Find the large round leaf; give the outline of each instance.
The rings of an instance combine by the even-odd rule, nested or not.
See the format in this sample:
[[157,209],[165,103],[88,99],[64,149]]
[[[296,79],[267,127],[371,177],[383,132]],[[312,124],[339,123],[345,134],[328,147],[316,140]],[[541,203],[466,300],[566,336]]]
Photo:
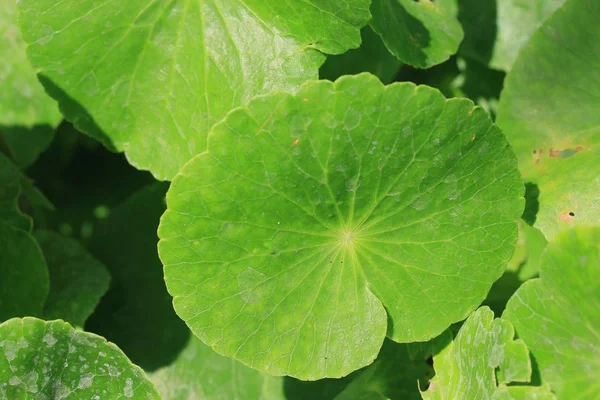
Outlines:
[[514,248],[517,232],[516,222],[523,208],[522,187],[515,160],[503,135],[484,112],[465,99],[446,100],[437,90],[405,83],[385,87],[370,74],[339,79],[335,84],[327,81],[309,83],[296,95],[277,94],[252,101],[248,108],[236,110],[210,132],[209,150],[190,161],[177,176],[167,195],[168,208],[159,227],[159,253],[164,264],[168,290],[174,297],[175,309],[201,339],[221,353],[273,374],[284,374],[311,379],[342,376],[373,361],[386,335],[400,342],[423,341],[438,335],[453,322],[464,319],[484,298],[494,280],[501,275]]
[[60,321],[47,322],[34,318],[10,319],[0,325],[0,399],[64,399],[68,398],[85,399],[159,399],[158,393],[140,368],[132,364],[127,358],[115,345],[96,335],[75,330],[67,323]]
[[19,3],[23,33],[28,44],[30,60],[45,78],[52,95],[60,101],[63,113],[80,128],[116,150],[125,151],[131,163],[141,169],[149,169],[158,179],[171,179],[186,161],[206,148],[206,135],[211,126],[234,107],[242,105],[253,96],[276,90],[294,91],[303,81],[316,77],[324,57],[320,52],[339,54],[360,44],[360,30],[369,20],[369,0],[351,0],[340,4],[337,0],[313,0],[286,2],[279,0],[214,0],[198,1],[176,0],[81,1],[77,3],[58,3],[54,0],[24,0]]
[[438,0],[434,2],[430,0],[372,0],[371,11],[373,15],[371,26],[380,36],[390,51],[402,62],[420,68],[427,68],[440,63],[444,61],[457,52],[459,45],[463,38],[463,31],[461,25],[457,19],[457,7],[456,0]]
[[536,226],[550,239],[558,232],[574,224],[600,224],[600,218],[600,88],[600,59],[597,55],[600,38],[600,2],[593,0],[570,0],[552,16],[534,35],[529,43],[522,50],[507,80],[501,99],[498,115],[498,123],[503,129],[516,152],[524,179],[537,183],[540,191],[539,202],[540,208],[536,220]]
[[511,321],[520,336],[529,347],[539,366],[542,381],[550,384],[561,399],[600,399],[600,388],[597,383],[597,373],[600,356],[600,313],[600,284],[598,278],[600,267],[600,228],[578,228],[561,233],[549,245],[541,261],[540,278],[524,284],[509,301],[503,317]]

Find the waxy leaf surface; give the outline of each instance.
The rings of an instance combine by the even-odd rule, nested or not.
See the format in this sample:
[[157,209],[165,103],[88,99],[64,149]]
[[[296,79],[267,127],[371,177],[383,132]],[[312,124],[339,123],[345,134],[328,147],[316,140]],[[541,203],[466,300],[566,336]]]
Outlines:
[[560,233],[548,246],[542,258],[540,266],[540,278],[525,283],[509,301],[503,317],[512,322],[519,336],[527,344],[536,360],[541,374],[542,382],[548,383],[561,399],[596,399],[600,397],[600,390],[597,379],[597,373],[600,362],[600,320],[600,284],[598,280],[598,272],[600,268],[600,228],[580,227]]
[[335,84],[327,81],[309,83],[295,96],[282,93],[256,99],[246,108],[236,110],[210,132],[209,150],[190,161],[177,176],[167,194],[167,211],[161,219],[159,253],[165,267],[165,279],[176,310],[196,335],[218,352],[275,375],[288,374],[302,379],[343,376],[374,361],[386,335],[398,342],[425,341],[442,333],[449,325],[463,319],[482,302],[492,283],[501,276],[517,239],[517,221],[523,209],[523,188],[514,158],[503,135],[484,112],[465,99],[446,100],[436,89],[404,83],[384,87],[373,75],[365,74],[338,80]]
[[536,33],[522,50],[507,80],[500,102],[497,122],[507,136],[519,159],[519,164],[524,180],[536,183],[539,187],[539,211],[536,217],[535,227],[539,228],[549,240],[562,230],[578,224],[600,224],[600,96],[600,48],[595,44],[600,43],[600,2],[593,0],[573,0],[558,9]]
[[0,399],[5,400],[36,399],[123,399],[148,400],[159,399],[158,393],[141,369],[131,363],[119,348],[99,336],[73,329],[69,324],[62,321],[54,321],[48,322],[34,318],[15,319],[0,324]]
[[250,98],[276,90],[294,91],[306,80],[315,78],[324,59],[323,53],[338,54],[360,45],[360,29],[370,20],[369,0],[311,0],[290,2],[278,0],[208,0],[204,1],[172,0],[87,1],[58,3],[53,0],[23,0],[19,4],[23,34],[29,44],[28,57],[46,81],[50,92],[60,103],[64,115],[83,131],[104,142],[108,147],[125,152],[133,166],[150,171],[159,179],[171,179],[183,164],[206,148],[206,136],[211,126],[233,108],[245,104]]

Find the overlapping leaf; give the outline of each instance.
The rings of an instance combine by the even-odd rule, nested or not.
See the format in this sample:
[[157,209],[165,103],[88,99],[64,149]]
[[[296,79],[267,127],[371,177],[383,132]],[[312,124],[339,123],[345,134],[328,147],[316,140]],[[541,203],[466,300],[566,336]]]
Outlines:
[[522,50],[507,80],[500,104],[498,122],[509,139],[519,159],[520,168],[525,180],[534,182],[540,187],[539,208],[535,225],[550,239],[560,231],[576,224],[600,224],[600,114],[597,110],[600,106],[600,51],[596,43],[600,42],[600,25],[596,22],[600,16],[600,3],[594,0],[573,0],[567,2],[535,33],[530,41]]
[[373,361],[386,335],[399,342],[425,341],[441,333],[452,323],[462,319],[482,301],[493,282],[500,277],[513,251],[517,233],[516,222],[523,208],[522,186],[514,158],[504,138],[485,112],[464,99],[445,100],[437,90],[397,83],[386,88],[373,76],[366,74],[339,79],[335,84],[325,81],[308,84],[295,96],[279,94],[257,99],[246,109],[236,110],[210,133],[209,150],[188,163],[176,177],[167,197],[168,209],[159,227],[159,253],[164,264],[168,290],[174,297],[175,309],[201,339],[222,354],[233,357],[257,369],[309,379],[343,376]]
[[462,326],[455,340],[433,359],[436,376],[431,381],[429,389],[421,394],[425,400],[499,399],[555,399],[548,387],[523,387],[505,386],[512,382],[530,382],[532,369],[527,347],[521,339],[514,340],[514,328],[508,321],[501,319],[494,319],[494,314],[488,307],[482,307],[473,313]]
[[373,17],[371,24],[372,29],[379,34],[390,51],[402,62],[420,68],[427,68],[445,61],[458,50],[459,45],[463,38],[463,30],[457,19],[457,7],[456,0],[396,0],[373,0],[371,10]]
[[401,62],[393,55],[390,52],[377,34],[368,26],[362,30],[361,34],[362,42],[359,48],[351,50],[343,54],[335,56],[329,56],[320,69],[319,74],[320,78],[325,79],[334,80],[344,75],[356,74],[363,72],[369,72],[375,75],[384,83],[389,83],[393,81],[401,66]]
[[596,377],[600,358],[600,320],[598,310],[600,306],[600,284],[598,280],[598,271],[600,267],[600,228],[576,228],[559,234],[549,245],[541,261],[540,278],[524,284],[509,301],[503,317],[512,322],[520,338],[522,338],[530,349],[538,364],[543,382],[549,383],[560,398],[597,399],[600,395]]
[[141,369],[133,365],[115,345],[96,335],[75,330],[67,323],[60,321],[47,322],[34,318],[10,319],[0,325],[0,398],[5,399],[51,398],[56,399],[70,398],[149,399],[159,399],[158,393]]
[[275,90],[295,91],[301,83],[316,76],[324,57],[321,53],[339,54],[360,44],[359,31],[369,20],[369,0],[352,0],[341,3],[334,0],[314,0],[285,2],[278,0],[210,0],[199,2],[183,0],[134,0],[123,2],[89,0],[77,3],[57,3],[53,0],[25,0],[20,2],[21,24],[32,63],[44,77],[52,95],[59,100],[63,113],[81,129],[101,140],[109,147],[126,152],[131,163],[141,169],[149,169],[158,179],[171,179],[186,161],[205,149],[208,130],[231,109],[244,104],[252,97]]

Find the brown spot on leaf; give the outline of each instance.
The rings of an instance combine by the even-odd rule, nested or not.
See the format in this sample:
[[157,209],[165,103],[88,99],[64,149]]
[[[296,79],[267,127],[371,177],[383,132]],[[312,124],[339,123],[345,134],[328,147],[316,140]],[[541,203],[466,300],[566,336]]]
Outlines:
[[308,98],[304,97],[303,99],[302,97],[302,102],[306,102],[304,103],[308,102]]
[[473,142],[475,140],[476,136],[474,133],[471,137],[471,141]]
[[293,147],[297,146],[300,140],[299,137],[296,137],[293,141],[291,145]]
[[578,147],[563,149],[564,150],[550,148],[549,153],[549,157],[554,158],[567,158],[572,156],[583,150],[583,146],[576,146]]

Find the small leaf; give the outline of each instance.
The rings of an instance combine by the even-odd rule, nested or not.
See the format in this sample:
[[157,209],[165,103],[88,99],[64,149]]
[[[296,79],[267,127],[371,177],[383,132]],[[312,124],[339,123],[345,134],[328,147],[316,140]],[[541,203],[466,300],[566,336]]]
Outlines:
[[8,399],[23,399],[27,398],[46,399],[72,398],[83,399],[101,398],[112,399],[159,399],[158,393],[141,369],[133,365],[115,345],[98,336],[73,329],[69,324],[62,321],[47,322],[34,318],[10,319],[0,325],[0,383],[0,395]]
[[48,0],[21,0],[19,4],[23,34],[29,45],[28,54],[34,66],[44,78],[48,90],[61,104],[61,110],[78,128],[104,142],[109,148],[126,152],[129,161],[139,169],[150,170],[157,179],[171,179],[183,164],[206,148],[206,136],[212,125],[221,119],[233,108],[245,104],[250,98],[276,90],[294,91],[306,80],[315,78],[324,57],[321,53],[340,54],[360,44],[359,30],[369,21],[369,0],[349,0],[342,4],[334,0],[310,0],[286,2],[279,0],[246,0],[166,1],[129,0],[124,2],[86,0],[75,5]]
[[0,220],[0,322],[16,316],[41,316],[43,312],[43,307],[49,291],[49,280],[47,267],[41,250],[35,240],[28,232],[14,228]]
[[78,327],[82,327],[108,289],[110,277],[105,266],[87,252],[77,241],[49,231],[37,231],[34,235],[43,252],[47,263],[50,279],[50,292],[44,308],[44,315],[46,319],[62,319]]
[[[424,400],[495,399],[511,399],[510,392],[504,385],[513,382],[529,382],[532,370],[528,349],[520,339],[514,340],[514,330],[511,324],[503,319],[494,319],[494,314],[488,307],[482,307],[473,313],[462,326],[456,338],[439,354],[433,358],[436,375],[431,381],[429,389],[421,393]],[[541,389],[534,387],[526,387],[521,394],[528,397],[538,393]]]
[[373,0],[371,10],[373,16],[371,26],[375,32],[379,34],[388,48],[400,61],[418,68],[428,68],[444,61],[457,52],[459,45],[463,38],[463,31],[460,24],[456,18],[457,9],[456,0],[417,0]]
[[600,43],[600,28],[597,22],[600,17],[600,2],[593,0],[575,0],[566,2],[533,36],[528,44],[524,46],[507,80],[501,99],[497,121],[509,139],[519,159],[519,165],[524,179],[539,185],[539,210],[535,224],[550,241],[558,232],[574,225],[600,224],[600,203],[597,198],[600,188],[600,113],[598,113],[600,89],[600,60],[590,48],[590,43]]
[[512,322],[519,336],[527,344],[536,360],[541,374],[542,382],[548,383],[561,399],[597,399],[600,395],[600,390],[596,384],[598,359],[600,360],[600,347],[598,310],[600,309],[600,285],[598,279],[598,271],[600,267],[600,228],[586,228],[582,227],[563,232],[551,241],[544,254],[541,263],[540,278],[525,283],[509,301],[503,317]]
[[465,318],[484,298],[493,282],[500,277],[513,251],[517,233],[516,223],[523,209],[523,187],[516,169],[516,162],[504,138],[485,112],[464,99],[445,100],[439,91],[406,83],[385,87],[370,74],[340,78],[335,84],[325,81],[306,84],[297,95],[275,94],[252,101],[248,108],[238,109],[211,131],[209,149],[189,162],[176,177],[167,195],[168,210],[161,219],[159,253],[165,267],[165,279],[176,310],[196,335],[219,352],[274,375],[286,374],[303,379],[343,376],[374,361],[386,335],[399,342],[425,341],[442,333],[449,325]]

